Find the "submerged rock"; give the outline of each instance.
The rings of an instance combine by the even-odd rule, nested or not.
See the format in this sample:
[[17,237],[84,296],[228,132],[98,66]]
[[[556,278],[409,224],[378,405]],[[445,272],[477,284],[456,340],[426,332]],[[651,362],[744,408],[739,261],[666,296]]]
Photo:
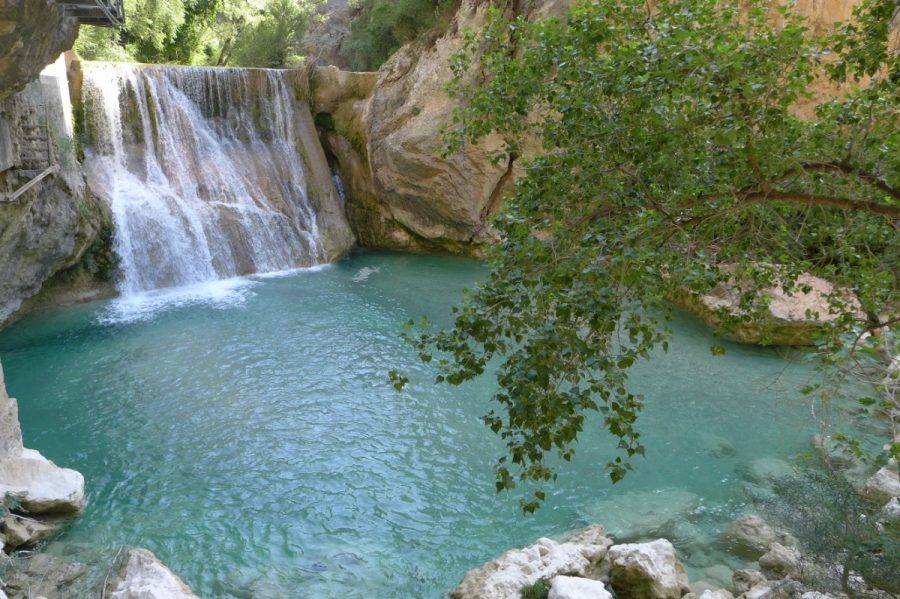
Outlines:
[[613,541],[604,536],[603,527],[595,525],[577,533],[561,543],[544,537],[528,547],[508,551],[482,566],[467,573],[459,584],[449,595],[451,599],[510,599],[520,597],[520,590],[527,586],[560,575],[598,579],[602,568],[601,563]]
[[14,549],[31,547],[54,536],[60,530],[60,525],[51,523],[34,520],[13,514],[9,514],[0,520],[0,531],[5,539],[5,543],[9,549]]
[[145,549],[136,548],[128,551],[117,579],[109,582],[105,592],[110,599],[198,599],[188,586],[165,566],[153,553]]
[[738,464],[735,470],[740,477],[750,483],[763,486],[769,486],[778,479],[789,476],[794,473],[794,469],[787,461],[772,457],[763,457],[754,460]]
[[758,516],[754,515],[747,515],[733,522],[726,530],[723,535],[725,544],[729,551],[736,555],[752,559],[758,559],[769,550],[773,543],[779,543],[792,546],[797,544],[796,540],[788,533],[774,529]]
[[614,498],[597,502],[581,510],[581,514],[587,521],[602,521],[613,536],[618,539],[635,540],[660,536],[668,536],[675,526],[700,505],[700,496],[683,489],[661,489],[656,491],[632,492],[618,495]]
[[678,559],[674,547],[667,539],[658,539],[649,543],[614,545],[609,551],[609,558],[612,564],[611,583],[619,599],[679,599],[690,590],[688,578],[683,566]]
[[86,588],[78,588],[78,584],[88,571],[88,567],[81,563],[67,561],[56,556],[45,553],[38,553],[23,561],[14,573],[6,578],[6,591],[10,599],[35,599],[42,597],[53,599],[83,599],[81,598],[95,595],[92,591],[89,595]]
[[584,578],[567,576],[556,576],[553,580],[547,599],[612,599],[612,595],[607,591],[604,584],[598,581]]

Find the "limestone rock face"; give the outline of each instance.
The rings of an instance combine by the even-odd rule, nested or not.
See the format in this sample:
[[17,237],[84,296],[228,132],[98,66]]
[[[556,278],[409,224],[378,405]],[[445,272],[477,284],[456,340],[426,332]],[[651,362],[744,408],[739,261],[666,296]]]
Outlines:
[[[488,225],[488,217],[499,209],[501,197],[518,172],[515,157],[500,156],[498,162],[491,159],[505,144],[500,136],[490,136],[445,159],[439,156],[442,128],[450,124],[456,103],[446,92],[443,85],[451,78],[450,57],[462,47],[464,29],[481,30],[490,4],[481,0],[464,0],[446,33],[435,40],[419,40],[398,50],[379,71],[374,85],[366,96],[359,97],[361,73],[343,77],[319,68],[312,71],[313,112],[328,114],[334,123],[319,131],[348,188],[350,203],[348,214],[362,245],[400,249],[439,249],[458,253],[475,254],[495,236]],[[564,14],[572,0],[531,0],[518,3],[518,14],[533,18]],[[355,88],[343,104],[326,101],[342,94],[334,90],[346,84]]]
[[59,513],[77,513],[83,510],[85,504],[84,479],[81,474],[73,470],[58,467],[35,450],[24,449],[20,456],[6,458],[0,461],[0,497],[8,495],[14,499],[30,514]]
[[612,599],[612,595],[607,591],[603,583],[598,581],[584,578],[565,576],[556,576],[553,580],[547,599]]
[[480,567],[467,573],[459,584],[450,594],[450,599],[519,599],[521,589],[538,581],[560,575],[595,578],[599,575],[601,564],[612,541],[603,536],[603,527],[594,526],[567,541],[559,542],[546,538],[541,538],[535,543],[522,549],[513,549]]
[[690,590],[688,578],[683,566],[678,559],[674,548],[668,540],[659,539],[649,543],[614,545],[609,551],[609,558],[612,564],[611,583],[618,596],[624,599],[679,599]]
[[157,559],[155,555],[146,549],[131,549],[126,555],[124,563],[119,573],[118,579],[111,581],[106,591],[106,596],[112,599],[198,599],[186,584]]
[[[70,108],[64,62],[58,61],[42,73],[39,80],[31,82],[21,92],[0,102],[0,118],[6,122],[12,145],[11,149],[16,167],[0,173],[0,193],[11,193],[56,161],[60,169],[13,201],[0,201],[0,324],[17,311],[25,300],[37,294],[51,277],[67,268],[77,265],[110,221],[108,209],[86,189],[80,167],[74,159],[74,144],[67,129],[72,124],[68,115]],[[51,151],[57,160],[51,160]]]
[[[402,249],[437,249],[476,254],[494,237],[486,218],[498,209],[502,196],[521,172],[519,160],[505,155],[492,163],[491,156],[503,147],[503,139],[492,135],[446,159],[438,157],[441,129],[451,124],[455,103],[442,87],[450,78],[449,57],[461,47],[464,30],[482,30],[489,1],[483,0],[463,0],[447,31],[435,39],[429,36],[400,48],[377,73],[377,83],[368,95],[350,100],[339,110],[313,102],[315,112],[333,115],[333,125],[319,131],[348,189],[350,218],[361,245]],[[346,0],[329,0],[322,10],[325,22],[312,26],[306,42],[311,65],[347,68],[347,38],[354,5]],[[824,32],[837,20],[846,20],[857,0],[801,0],[792,4],[793,10],[809,19],[808,24],[813,31]],[[568,0],[525,0],[504,4],[510,16],[522,16],[532,20],[549,16],[563,17],[572,3]],[[342,83],[337,77],[321,77],[318,69],[313,69],[314,92]],[[819,101],[839,93],[839,89],[818,80],[811,90]],[[784,340],[791,344],[809,339],[804,322],[796,332],[787,326]],[[812,114],[810,102],[797,107],[797,113]],[[356,86],[356,75],[342,81]],[[480,77],[476,64],[471,76]],[[760,334],[748,331],[749,339]]]
[[78,33],[78,22],[74,19],[63,16],[61,6],[54,0],[6,0],[0,4],[0,101],[22,89],[62,52],[71,48]]
[[22,435],[18,417],[17,405],[16,401],[8,396],[5,387],[2,365],[0,363],[0,461],[9,456],[16,456],[20,455],[23,448],[22,439]]

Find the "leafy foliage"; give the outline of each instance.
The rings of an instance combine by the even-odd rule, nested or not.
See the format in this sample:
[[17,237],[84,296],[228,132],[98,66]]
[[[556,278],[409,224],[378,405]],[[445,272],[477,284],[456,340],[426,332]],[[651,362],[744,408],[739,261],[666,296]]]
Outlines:
[[264,15],[257,21],[249,26],[238,39],[230,64],[241,66],[282,67],[297,66],[303,61],[297,52],[310,14],[294,0],[271,0]]
[[547,599],[550,589],[550,583],[545,580],[540,580],[522,589],[521,594],[522,599]]
[[818,587],[846,593],[851,598],[859,595],[850,573],[861,576],[868,585],[896,595],[900,593],[900,580],[896,575],[900,570],[900,520],[879,521],[880,505],[868,503],[842,475],[828,470],[806,469],[798,471],[795,475],[777,480],[774,489],[778,500],[767,502],[767,512],[793,533],[803,545],[807,555],[818,559],[820,568],[807,572],[808,581]]
[[166,63],[280,67],[295,66],[300,61],[297,52],[301,38],[315,7],[321,0],[125,0],[126,24],[122,32],[87,26],[82,28],[75,46],[81,56],[89,60],[110,60]]
[[350,44],[353,69],[369,71],[376,70],[403,44],[414,40],[425,32],[442,28],[459,5],[460,0],[360,0],[359,5],[360,13],[352,23]]
[[[466,47],[453,61],[455,76],[448,89],[463,103],[446,135],[448,153],[495,131],[507,144],[498,159],[520,161],[525,172],[495,223],[500,241],[489,251],[490,276],[455,311],[455,324],[447,330],[407,332],[423,361],[437,363],[440,382],[457,385],[481,375],[496,363],[499,392],[483,422],[506,441],[508,452],[496,463],[497,491],[513,489],[521,480],[541,484],[556,478],[547,456],[570,460],[589,413],[600,412],[605,429],[619,440],[619,452],[605,464],[612,481],[621,480],[644,451],[637,423],[644,399],[629,390],[629,367],[668,346],[671,300],[686,297],[697,299],[725,282],[740,292],[739,313],[719,312],[725,329],[747,322],[765,323],[767,297],[757,290],[777,286],[789,293],[805,292],[797,277],[806,271],[836,283],[819,349],[831,365],[849,361],[862,347],[881,348],[879,337],[867,334],[897,323],[882,316],[896,310],[900,165],[896,49],[887,49],[888,0],[866,1],[852,24],[825,40],[811,36],[800,19],[782,8],[782,24],[776,27],[762,1],[663,0],[652,13],[642,0],[601,0],[577,3],[565,21],[508,20],[496,9],[481,36],[468,33]],[[828,47],[837,57],[829,71],[837,81],[876,76],[863,90],[819,106],[812,119],[799,119],[793,110],[821,69],[820,59]],[[521,507],[532,512],[544,498],[540,487]],[[852,308],[841,288],[854,291],[865,317]],[[407,379],[394,371],[391,381],[401,389]]]

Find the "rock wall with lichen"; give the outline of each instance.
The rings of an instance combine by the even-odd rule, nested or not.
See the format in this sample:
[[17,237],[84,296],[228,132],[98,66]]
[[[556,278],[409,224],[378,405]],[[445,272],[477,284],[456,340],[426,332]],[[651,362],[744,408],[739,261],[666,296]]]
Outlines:
[[[0,119],[6,127],[8,167],[0,172],[0,323],[6,321],[27,302],[36,305],[46,300],[51,290],[60,300],[88,288],[94,293],[93,278],[104,276],[105,254],[103,232],[109,230],[109,210],[85,187],[69,114],[68,86],[64,62],[59,60],[22,90],[0,102]],[[14,194],[47,170],[55,167],[54,171],[16,198]],[[64,285],[45,285],[52,277],[65,274],[68,278]]]
[[78,33],[78,24],[75,19],[63,16],[61,6],[54,0],[0,0],[0,99],[7,98],[20,91],[63,52],[71,48]]

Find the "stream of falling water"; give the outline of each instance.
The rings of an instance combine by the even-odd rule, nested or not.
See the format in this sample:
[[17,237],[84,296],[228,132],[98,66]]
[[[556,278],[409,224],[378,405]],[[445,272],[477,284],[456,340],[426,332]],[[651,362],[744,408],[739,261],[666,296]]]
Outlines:
[[86,162],[90,186],[110,204],[115,228],[114,247],[120,263],[119,291],[125,295],[254,273],[277,271],[326,261],[315,211],[308,199],[305,164],[298,149],[297,106],[283,72],[274,70],[147,66],[97,63],[85,65],[83,91],[87,139]]

